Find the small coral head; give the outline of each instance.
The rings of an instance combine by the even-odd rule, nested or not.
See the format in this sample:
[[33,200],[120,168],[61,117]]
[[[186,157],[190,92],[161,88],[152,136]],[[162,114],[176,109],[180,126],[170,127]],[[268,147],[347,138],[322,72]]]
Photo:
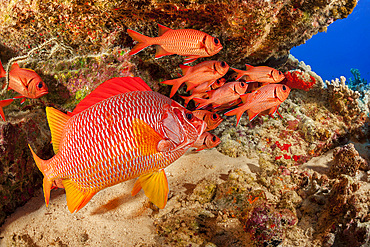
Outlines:
[[315,83],[316,83],[316,79],[308,73],[296,70],[295,71],[291,71],[285,72],[285,78],[286,79],[281,82],[286,85],[290,88],[301,89],[307,91],[311,88],[312,88]]

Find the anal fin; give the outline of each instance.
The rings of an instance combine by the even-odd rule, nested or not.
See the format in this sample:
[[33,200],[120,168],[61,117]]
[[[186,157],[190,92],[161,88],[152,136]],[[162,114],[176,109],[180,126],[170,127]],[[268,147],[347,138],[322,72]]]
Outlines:
[[173,53],[168,52],[159,45],[157,45],[156,48],[156,52],[155,57],[156,59],[160,58],[164,56],[171,55],[173,55]]
[[82,191],[76,187],[76,186],[70,179],[66,179],[62,181],[66,191],[66,195],[68,208],[71,213],[79,211],[79,210],[85,206],[96,193],[96,191]]
[[167,178],[165,173],[163,169],[162,170],[153,172],[146,174],[140,176],[136,181],[131,193],[133,197],[142,189],[151,202],[155,204],[158,208],[163,209],[167,202],[168,198],[169,188]]

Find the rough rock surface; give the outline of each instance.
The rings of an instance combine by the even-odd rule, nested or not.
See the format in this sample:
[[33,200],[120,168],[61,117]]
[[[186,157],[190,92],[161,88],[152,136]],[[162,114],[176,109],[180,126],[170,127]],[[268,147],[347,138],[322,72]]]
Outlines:
[[[24,53],[29,49],[52,37],[57,37],[77,50],[80,55],[100,51],[110,44],[127,46],[133,43],[126,33],[126,29],[130,28],[150,36],[156,36],[158,32],[157,23],[176,29],[185,28],[194,28],[219,37],[224,45],[224,48],[217,58],[229,62],[233,61],[234,65],[248,63],[254,64],[264,62],[271,57],[277,58],[288,55],[290,48],[302,44],[319,31],[325,31],[328,25],[338,19],[345,18],[351,13],[357,2],[356,0],[332,1],[313,0],[301,1],[291,0],[277,1],[266,1],[262,0],[246,1],[239,0],[235,1],[221,0],[217,1],[199,0],[195,1],[161,0],[110,1],[100,0],[90,2],[76,1],[52,1],[48,0],[34,1],[23,1],[5,0],[0,7],[0,30],[1,44],[12,50],[17,54]],[[163,59],[162,64],[164,68],[169,64],[168,59]],[[142,57],[148,59],[148,55]],[[153,49],[148,52],[152,53]]]
[[42,183],[42,177],[32,158],[29,154],[29,150],[28,143],[32,143],[32,146],[37,153],[42,153],[45,158],[51,157],[50,146],[50,137],[46,123],[44,119],[46,116],[42,110],[36,110],[31,113],[28,111],[21,116],[14,117],[8,116],[10,122],[0,123],[0,202],[0,225],[3,223],[7,215],[14,212],[16,208],[24,204],[32,198]]
[[351,176],[355,176],[359,169],[366,171],[370,168],[368,163],[365,159],[360,156],[353,143],[350,143],[342,147],[335,148],[333,154],[334,158],[334,162],[329,170],[329,176],[336,178],[340,176],[341,174],[345,174]]

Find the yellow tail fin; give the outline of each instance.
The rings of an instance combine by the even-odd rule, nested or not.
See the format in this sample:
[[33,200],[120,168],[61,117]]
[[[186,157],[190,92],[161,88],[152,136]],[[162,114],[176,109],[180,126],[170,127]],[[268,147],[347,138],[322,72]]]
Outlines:
[[30,145],[28,145],[30,149],[36,164],[39,169],[43,174],[44,175],[43,184],[43,189],[45,200],[46,206],[48,206],[50,197],[50,192],[52,184],[52,180],[51,180],[46,176],[45,175],[45,171],[47,168],[47,163],[49,162],[41,159],[35,154]]

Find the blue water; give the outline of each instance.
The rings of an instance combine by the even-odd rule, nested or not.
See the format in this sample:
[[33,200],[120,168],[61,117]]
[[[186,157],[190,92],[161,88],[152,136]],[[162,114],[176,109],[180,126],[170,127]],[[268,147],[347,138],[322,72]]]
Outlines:
[[347,79],[353,76],[350,71],[351,67],[359,69],[362,78],[366,79],[370,84],[370,0],[360,0],[352,13],[346,19],[338,20],[328,26],[327,32],[318,33],[305,43],[297,47],[291,48],[291,54],[301,61],[311,66],[312,69],[325,80],[330,80],[344,75]]

